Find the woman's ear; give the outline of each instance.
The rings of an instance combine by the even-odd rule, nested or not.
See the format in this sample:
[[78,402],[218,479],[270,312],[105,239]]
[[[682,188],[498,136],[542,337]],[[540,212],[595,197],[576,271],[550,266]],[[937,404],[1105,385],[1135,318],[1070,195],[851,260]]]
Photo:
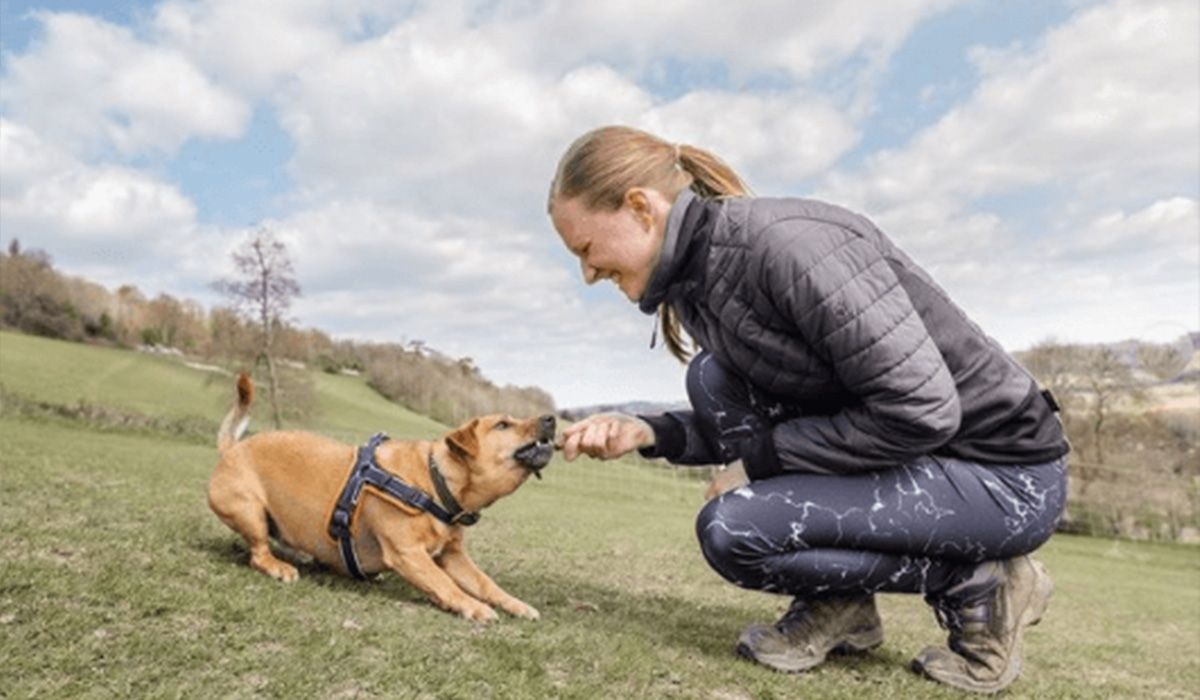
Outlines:
[[654,214],[652,201],[645,189],[641,188],[631,188],[626,192],[625,203],[629,208],[635,219],[648,232],[652,232],[654,224]]

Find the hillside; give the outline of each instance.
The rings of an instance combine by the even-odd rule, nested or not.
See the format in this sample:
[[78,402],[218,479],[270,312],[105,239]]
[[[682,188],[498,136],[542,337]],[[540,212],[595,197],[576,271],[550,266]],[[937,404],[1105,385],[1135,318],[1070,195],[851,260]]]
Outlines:
[[[97,404],[125,411],[179,419],[196,418],[212,421],[214,430],[233,399],[233,378],[221,372],[188,363],[182,358],[74,343],[0,331],[0,387],[11,393],[54,404]],[[317,410],[309,421],[287,427],[311,429],[352,442],[360,442],[381,429],[396,438],[427,438],[445,431],[445,426],[394,404],[369,387],[363,378],[312,372]],[[252,429],[268,426],[267,414],[260,403],[252,421]]]

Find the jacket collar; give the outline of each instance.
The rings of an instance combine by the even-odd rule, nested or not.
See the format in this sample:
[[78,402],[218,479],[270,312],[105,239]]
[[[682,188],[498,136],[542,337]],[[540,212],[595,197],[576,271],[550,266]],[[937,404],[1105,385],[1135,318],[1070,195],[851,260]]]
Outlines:
[[639,310],[648,315],[655,314],[660,304],[666,300],[673,286],[687,277],[687,272],[696,258],[696,250],[708,241],[702,231],[711,220],[708,202],[700,198],[689,188],[684,188],[677,197],[669,211],[662,249],[654,270],[639,303]]

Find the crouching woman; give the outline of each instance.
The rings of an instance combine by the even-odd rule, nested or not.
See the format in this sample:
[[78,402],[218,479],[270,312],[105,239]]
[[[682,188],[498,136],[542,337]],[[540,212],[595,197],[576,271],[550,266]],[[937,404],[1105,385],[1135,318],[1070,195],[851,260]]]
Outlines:
[[[563,242],[580,260],[584,281],[611,280],[644,314],[659,314],[666,345],[687,367],[690,410],[647,416],[595,415],[566,429],[565,455],[613,459],[634,450],[678,464],[728,464],[723,493],[707,503],[698,516],[697,531],[704,557],[719,574],[737,586],[791,596],[790,609],[776,623],[751,625],[736,642],[737,653],[774,669],[799,672],[821,663],[831,651],[860,652],[883,643],[883,626],[874,603],[876,593],[921,593],[949,633],[947,644],[928,647],[914,658],[913,669],[939,682],[972,691],[995,692],[1013,683],[1021,669],[1022,632],[1043,616],[1053,584],[1043,565],[1030,556],[1053,532],[1065,505],[1067,444],[1052,401],[1021,366],[966,316],[934,281],[870,221],[837,206],[801,198],[751,198],[738,175],[710,152],[625,127],[606,127],[584,134],[569,147],[559,164],[549,198],[549,215]],[[681,328],[700,350],[690,356]]]

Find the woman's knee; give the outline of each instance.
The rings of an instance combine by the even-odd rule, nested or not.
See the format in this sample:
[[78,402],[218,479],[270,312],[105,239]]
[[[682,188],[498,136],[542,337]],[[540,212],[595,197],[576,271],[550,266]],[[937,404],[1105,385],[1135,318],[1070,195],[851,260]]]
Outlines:
[[719,512],[721,498],[711,498],[700,511],[696,521],[696,534],[703,553],[710,562],[715,558],[723,559],[729,547],[729,536]]
[[745,508],[734,500],[742,497],[727,494],[712,499],[703,507],[697,517],[696,532],[703,555],[713,569],[725,579],[740,586],[751,588],[760,588],[764,560],[775,553],[775,547],[764,539],[753,523],[745,520]]
[[737,536],[730,531],[721,511],[722,498],[718,497],[710,500],[701,510],[697,517],[696,532],[702,553],[711,567],[723,577],[732,582],[737,583],[736,571],[738,562],[736,542]]

